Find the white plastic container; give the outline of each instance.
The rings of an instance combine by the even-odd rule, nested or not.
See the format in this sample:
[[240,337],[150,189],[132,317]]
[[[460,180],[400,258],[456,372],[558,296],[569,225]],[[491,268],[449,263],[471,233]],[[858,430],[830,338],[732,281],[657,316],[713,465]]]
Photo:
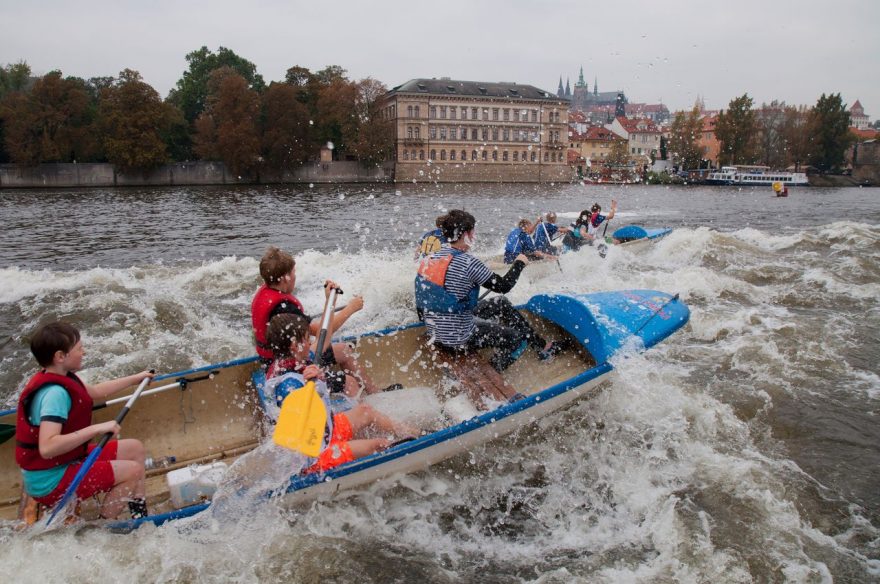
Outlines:
[[227,469],[227,465],[222,462],[215,462],[207,465],[191,466],[168,472],[166,476],[173,506],[178,509],[212,499]]

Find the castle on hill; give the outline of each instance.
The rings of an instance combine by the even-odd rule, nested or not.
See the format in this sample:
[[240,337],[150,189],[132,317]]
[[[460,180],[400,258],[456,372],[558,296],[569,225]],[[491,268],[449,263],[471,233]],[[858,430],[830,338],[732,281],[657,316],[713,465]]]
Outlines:
[[594,84],[591,92],[589,85],[585,82],[583,68],[581,66],[578,80],[575,85],[573,91],[570,86],[570,82],[566,78],[566,83],[563,89],[562,78],[560,75],[557,97],[567,99],[571,102],[570,109],[575,110],[586,111],[593,106],[617,106],[628,102],[623,90],[604,92],[598,92],[598,80],[594,77]]

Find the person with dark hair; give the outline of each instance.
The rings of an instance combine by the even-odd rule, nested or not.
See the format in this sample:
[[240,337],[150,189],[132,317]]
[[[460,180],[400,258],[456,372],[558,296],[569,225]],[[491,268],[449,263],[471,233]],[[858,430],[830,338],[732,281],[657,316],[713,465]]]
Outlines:
[[[461,210],[451,210],[445,218],[441,229],[451,245],[421,260],[415,282],[416,306],[425,322],[433,344],[444,353],[455,356],[473,353],[477,349],[490,347],[496,350],[490,361],[495,372],[503,372],[530,346],[538,351],[542,359],[551,358],[559,349],[555,343],[546,342],[532,328],[526,319],[502,296],[480,301],[478,297],[480,287],[502,294],[512,290],[529,259],[523,254],[517,255],[506,275],[500,276],[494,273],[481,261],[469,253],[475,242],[475,219],[471,214]],[[517,397],[509,386],[500,381],[498,398],[512,399]]]
[[[41,505],[53,506],[63,497],[94,445],[89,445],[90,441],[107,433],[118,434],[120,427],[115,420],[92,424],[92,406],[95,401],[105,401],[108,396],[154,376],[148,371],[93,385],[86,385],[75,373],[81,369],[84,352],[79,330],[66,322],[57,321],[42,325],[33,334],[30,341],[31,352],[42,369],[31,377],[19,397],[17,413],[15,459],[22,471],[24,491]],[[101,518],[114,519],[127,505],[133,519],[147,515],[145,492],[145,448],[136,438],[108,441],[74,493],[79,501],[106,491],[100,510]]]
[[418,246],[415,253],[415,258],[420,259],[433,253],[440,250],[442,246],[449,244],[443,235],[441,225],[446,215],[440,215],[435,220],[435,224],[436,228],[427,232],[420,238]]
[[617,207],[617,200],[612,200],[610,213],[606,216],[601,214],[601,207],[598,203],[594,203],[590,209],[582,211],[563,240],[563,246],[565,251],[577,251],[584,245],[593,245],[594,240],[598,237],[598,228],[603,222],[612,220],[615,215]]
[[[268,325],[268,342],[276,357],[267,369],[264,391],[275,398],[275,406],[281,408],[284,398],[291,392],[301,388],[309,381],[314,381],[319,396],[324,400],[328,417],[325,429],[325,441],[321,452],[305,472],[324,472],[342,464],[386,449],[392,442],[389,436],[400,438],[410,438],[418,435],[418,430],[396,422],[367,404],[359,404],[344,412],[332,413],[328,392],[324,379],[324,372],[310,361],[310,324],[307,318],[298,314],[287,313],[275,315]],[[371,428],[386,436],[383,437],[355,438],[357,433]],[[328,340],[334,330],[328,329]]]
[[[305,315],[303,307],[298,299],[292,294],[296,284],[296,262],[291,255],[274,246],[268,248],[260,262],[260,273],[264,282],[253,298],[251,307],[252,323],[257,352],[266,366],[271,362],[275,355],[266,340],[266,331],[271,318],[278,314],[287,313]],[[357,360],[350,346],[345,343],[333,343],[323,352],[322,363],[328,365],[338,364],[343,373],[338,375],[327,370],[328,382],[332,391],[344,392],[351,397],[356,397],[362,389],[368,394],[380,391]],[[355,295],[345,307],[337,311],[332,318],[335,331],[353,314],[363,308],[363,298]],[[320,329],[320,317],[311,320],[310,329],[316,337]],[[338,286],[328,279],[325,283],[325,293],[328,297],[331,289]],[[400,387],[395,384],[385,389],[393,389]]]

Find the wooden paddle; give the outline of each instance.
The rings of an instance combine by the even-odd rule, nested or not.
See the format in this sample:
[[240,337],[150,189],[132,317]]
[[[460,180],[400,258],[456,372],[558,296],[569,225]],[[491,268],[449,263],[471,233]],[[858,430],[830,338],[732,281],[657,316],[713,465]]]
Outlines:
[[[320,453],[327,421],[326,406],[317,391],[314,381],[310,380],[306,385],[289,393],[283,401],[273,435],[273,442],[280,446],[300,452],[310,457],[317,457]],[[321,328],[315,350],[315,365],[320,366],[330,323],[337,296],[341,291],[333,287],[325,305]]]
[[[67,490],[59,501],[55,506],[46,524],[48,526],[59,512],[59,511],[65,507],[75,493],[77,488],[96,461],[100,454],[103,448],[113,436],[113,432],[107,432],[103,436],[98,444],[88,456],[82,464]],[[150,380],[150,377],[145,377],[138,386],[136,391],[129,399],[116,418],[116,423],[120,425]]]

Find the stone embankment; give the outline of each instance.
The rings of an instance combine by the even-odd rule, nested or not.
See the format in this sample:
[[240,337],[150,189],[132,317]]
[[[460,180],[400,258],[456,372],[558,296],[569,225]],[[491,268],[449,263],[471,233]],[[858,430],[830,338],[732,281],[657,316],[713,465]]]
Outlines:
[[392,182],[394,178],[393,162],[366,168],[357,162],[331,162],[306,164],[294,170],[281,173],[266,173],[255,178],[245,178],[232,175],[223,163],[198,161],[165,165],[143,173],[118,173],[112,164],[100,163],[62,163],[34,165],[0,164],[0,188],[64,188],[87,187],[160,186],[288,183],[294,184],[361,183]]

